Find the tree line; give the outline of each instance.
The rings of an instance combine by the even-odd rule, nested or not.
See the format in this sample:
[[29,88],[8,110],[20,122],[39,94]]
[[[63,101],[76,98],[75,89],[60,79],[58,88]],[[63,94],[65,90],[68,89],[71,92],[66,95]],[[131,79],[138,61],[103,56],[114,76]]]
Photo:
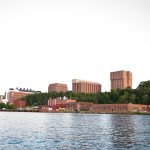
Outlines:
[[127,88],[122,90],[116,89],[117,90],[112,90],[109,92],[93,93],[88,94],[84,93],[73,93],[72,91],[68,91],[64,93],[62,92],[57,93],[57,92],[44,93],[40,93],[29,95],[23,98],[27,103],[27,105],[32,106],[43,105],[47,105],[48,98],[49,99],[54,99],[58,98],[63,99],[61,98],[66,97],[69,99],[74,99],[78,101],[76,102],[92,102],[96,104],[115,104],[124,103],[143,104],[150,105],[150,81],[148,80],[149,81],[140,82],[140,83],[136,89]]
[[0,105],[0,110],[3,109],[15,109],[16,107],[14,105],[7,103],[6,104],[1,102]]

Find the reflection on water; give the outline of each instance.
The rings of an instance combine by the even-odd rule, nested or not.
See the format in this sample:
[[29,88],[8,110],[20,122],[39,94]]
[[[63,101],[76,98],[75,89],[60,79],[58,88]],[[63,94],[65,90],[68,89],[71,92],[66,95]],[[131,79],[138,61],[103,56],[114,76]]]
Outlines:
[[112,129],[112,138],[111,138],[113,145],[113,147],[117,149],[122,148],[133,149],[149,149],[150,147],[150,140],[149,135],[150,137],[150,130],[149,132],[150,127],[149,125],[150,121],[150,117],[148,116],[129,115],[128,115],[112,115],[111,119]]
[[33,150],[38,149],[43,150],[47,149],[54,150],[80,150],[78,149],[87,150],[91,150],[108,149],[110,150],[115,149],[150,149],[150,116],[139,115],[120,115],[98,114],[89,114],[51,113],[32,113],[10,112],[0,112],[0,119],[1,117],[0,126],[0,149],[5,149],[14,150],[18,149],[25,150]]
[[[129,149],[129,148],[133,146],[135,142],[134,139],[131,138],[134,137],[135,131],[136,133],[135,128],[135,124],[133,123],[137,123],[132,119],[134,119],[133,116],[129,115],[124,116],[120,115],[115,116],[114,114],[111,119],[112,119],[111,122],[111,126],[112,130],[111,135],[111,140],[113,144],[113,147],[118,148],[123,148],[125,147]],[[118,120],[117,118],[119,118],[119,122]]]

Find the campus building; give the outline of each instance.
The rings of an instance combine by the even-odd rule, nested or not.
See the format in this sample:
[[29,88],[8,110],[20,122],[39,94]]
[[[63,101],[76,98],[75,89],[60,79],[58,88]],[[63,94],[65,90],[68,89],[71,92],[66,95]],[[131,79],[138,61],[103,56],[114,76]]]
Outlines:
[[89,111],[94,104],[95,103],[89,102],[77,102],[76,106],[76,110],[83,111]]
[[101,113],[123,113],[138,112],[150,112],[150,107],[149,105],[133,104],[93,104],[90,108],[90,112]]
[[7,93],[7,97],[9,104],[13,104],[14,105],[18,108],[24,108],[26,106],[26,102],[23,100],[21,99],[24,97],[31,94],[38,93],[41,91],[34,91],[30,89],[30,90],[24,88],[22,89],[23,88],[17,89],[19,88],[16,89],[10,88],[8,92]]
[[68,91],[67,84],[57,83],[52,83],[54,84],[49,84],[48,88],[48,92],[67,92]]
[[111,86],[111,90],[118,89],[124,89],[128,87],[132,88],[132,73],[130,71],[126,71],[122,70],[121,71],[117,71],[113,72],[110,73]]
[[66,99],[49,99],[48,102],[48,106],[49,110],[54,111],[59,110],[63,110],[64,109],[65,110],[68,104],[69,107],[71,103],[72,104],[76,104],[76,100]]
[[96,82],[87,81],[85,80],[73,79],[72,82],[72,91],[75,93],[96,93],[101,92],[101,84],[100,84]]

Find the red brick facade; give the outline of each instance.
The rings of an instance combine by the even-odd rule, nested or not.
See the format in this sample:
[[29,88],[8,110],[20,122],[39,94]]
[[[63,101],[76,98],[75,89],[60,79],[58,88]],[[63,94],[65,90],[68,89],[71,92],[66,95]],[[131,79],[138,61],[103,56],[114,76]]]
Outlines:
[[44,105],[43,110],[46,111],[65,111],[84,111],[94,113],[126,113],[143,112],[150,112],[150,105],[131,104],[95,104],[91,102],[76,102],[76,100],[67,100],[51,99],[53,100],[48,100],[48,105],[46,108]]
[[67,84],[55,83],[53,84],[49,84],[48,88],[48,92],[67,92],[68,91]]
[[120,71],[112,72],[110,74],[111,86],[111,90],[116,89],[124,89],[128,87],[131,87],[132,89],[132,73],[129,71],[122,71],[124,70]]
[[72,82],[72,91],[75,93],[96,93],[101,92],[101,84],[100,84],[96,82],[87,81],[83,80],[73,79]]
[[76,109],[78,110],[85,111],[89,111],[90,109],[94,104],[95,103],[87,102],[77,102],[76,106],[77,104]]
[[18,108],[24,108],[26,104],[25,101],[21,100],[22,98],[28,95],[33,94],[32,92],[27,92],[19,91],[11,90],[13,91],[9,91],[8,94],[8,101],[9,103],[14,105]]
[[90,106],[90,110],[91,112],[104,113],[122,113],[137,112],[150,112],[150,106],[148,105],[132,104],[94,104],[94,106],[93,104],[91,108]]
[[25,108],[26,106],[26,101],[20,100],[14,100],[13,103],[14,106],[18,108]]
[[52,99],[48,100],[48,107],[52,109],[53,110],[60,109],[64,108],[65,110],[67,106],[67,104],[76,103],[76,100],[72,100],[68,99],[67,100],[55,99]]

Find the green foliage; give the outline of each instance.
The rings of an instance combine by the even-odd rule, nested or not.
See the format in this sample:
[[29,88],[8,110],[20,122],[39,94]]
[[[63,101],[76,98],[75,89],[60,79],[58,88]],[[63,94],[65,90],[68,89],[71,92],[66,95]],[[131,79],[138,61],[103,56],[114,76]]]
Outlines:
[[94,93],[89,94],[81,93],[73,93],[72,91],[68,91],[65,93],[61,92],[59,93],[55,92],[47,93],[41,93],[29,95],[25,97],[24,98],[24,99],[27,103],[27,105],[32,106],[43,105],[47,105],[48,99],[54,99],[58,98],[61,99],[65,96],[69,99],[74,99],[78,101],[76,102],[92,102],[98,104],[107,104],[120,103],[124,103],[143,104],[150,104],[150,81],[144,81],[146,82],[141,82],[137,88],[135,89],[127,88],[123,90],[118,90],[120,89],[114,90],[113,90],[110,92],[105,92],[93,94]]
[[4,109],[2,108],[7,109],[15,109],[15,106],[8,103],[7,104],[3,103],[0,103],[0,109]]
[[140,83],[137,88],[137,89],[142,88],[150,88],[150,80],[146,81],[144,81],[140,82]]
[[13,105],[8,103],[6,105],[6,109],[15,109],[17,108]]
[[0,103],[0,109],[6,108],[6,104],[4,103]]

